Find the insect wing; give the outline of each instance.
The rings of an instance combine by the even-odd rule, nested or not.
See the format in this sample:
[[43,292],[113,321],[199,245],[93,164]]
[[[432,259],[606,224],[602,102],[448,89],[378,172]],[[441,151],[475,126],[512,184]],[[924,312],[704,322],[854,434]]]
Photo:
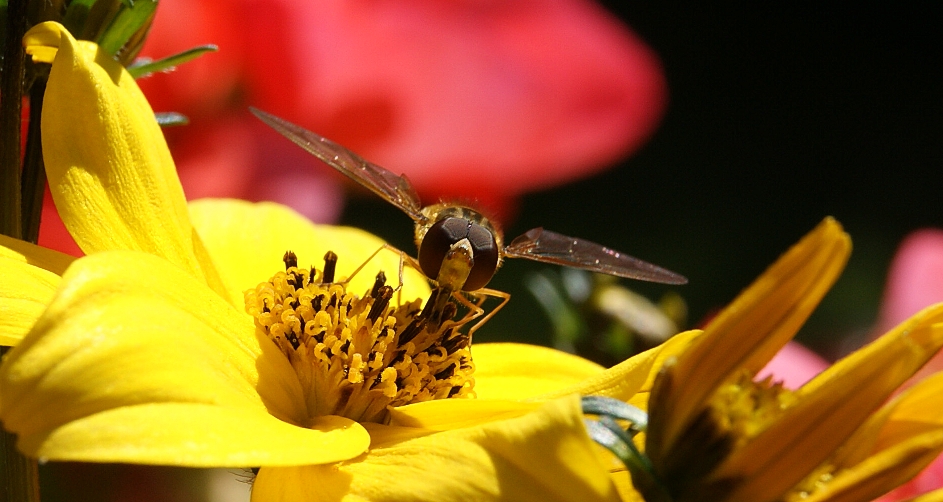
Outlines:
[[402,210],[415,220],[422,219],[420,199],[405,175],[397,175],[382,167],[365,160],[339,144],[278,117],[254,108],[249,109],[261,120],[291,141],[319,159],[396,206]]
[[620,277],[670,284],[684,284],[688,282],[685,277],[655,265],[610,249],[593,242],[545,230],[541,228],[535,228],[516,238],[505,249],[505,256],[527,259],[582,269]]

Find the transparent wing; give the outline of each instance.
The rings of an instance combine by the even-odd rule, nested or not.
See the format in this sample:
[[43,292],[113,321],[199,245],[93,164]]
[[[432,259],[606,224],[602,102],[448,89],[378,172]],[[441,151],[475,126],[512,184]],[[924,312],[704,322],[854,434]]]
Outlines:
[[423,219],[419,197],[409,182],[405,175],[397,175],[382,167],[365,160],[341,145],[285,120],[260,110],[250,107],[250,111],[272,128],[308,152],[350,178],[401,209],[416,221]]
[[539,228],[535,228],[516,238],[505,249],[505,256],[527,259],[583,269],[615,276],[669,284],[684,284],[688,282],[685,277],[655,265],[610,249],[596,243],[582,239],[571,237]]

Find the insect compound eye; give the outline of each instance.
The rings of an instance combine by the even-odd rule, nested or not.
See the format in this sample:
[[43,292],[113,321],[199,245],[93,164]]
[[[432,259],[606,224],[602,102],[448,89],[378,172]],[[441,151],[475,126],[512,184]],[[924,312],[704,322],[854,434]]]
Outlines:
[[466,237],[472,246],[474,265],[462,289],[466,291],[473,291],[482,288],[488,283],[495,272],[497,267],[499,253],[496,241],[492,231],[481,225],[465,218],[455,217],[446,217],[433,224],[428,230],[423,238],[419,251],[419,262],[424,274],[431,278],[436,278],[446,255],[453,245]]

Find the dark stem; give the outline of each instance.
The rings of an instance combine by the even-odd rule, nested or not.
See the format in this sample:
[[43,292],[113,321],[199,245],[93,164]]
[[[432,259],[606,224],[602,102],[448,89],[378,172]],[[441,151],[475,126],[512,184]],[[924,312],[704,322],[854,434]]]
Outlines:
[[40,121],[43,101],[46,85],[46,77],[38,77],[33,83],[30,90],[30,106],[29,121],[22,177],[22,193],[23,239],[37,244],[42,212],[46,178],[42,154],[41,132]]
[[22,96],[22,88],[25,71],[25,54],[21,40],[27,28],[27,0],[10,0],[8,4],[5,45],[0,76],[0,233],[16,238],[22,238],[20,163],[21,158],[20,139]]
[[[25,53],[21,44],[28,25],[26,0],[9,0],[7,8],[6,38],[4,42],[3,62],[0,66],[0,233],[16,238],[22,238],[21,193],[20,167],[21,155],[20,141],[23,86],[25,71]],[[39,502],[38,470],[36,461],[25,457],[16,449],[14,436],[0,429],[0,500],[14,502]],[[1,347],[0,356],[4,355],[10,348]]]
[[[38,471],[37,462],[20,454],[15,445],[16,441],[16,436],[0,428],[0,500],[12,502],[40,502]],[[11,347],[0,347],[0,355],[5,355]]]

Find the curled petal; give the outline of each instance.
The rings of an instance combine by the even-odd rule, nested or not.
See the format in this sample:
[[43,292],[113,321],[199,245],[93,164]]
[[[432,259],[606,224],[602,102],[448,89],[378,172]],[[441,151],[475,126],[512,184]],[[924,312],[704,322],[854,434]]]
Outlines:
[[370,444],[364,428],[343,418],[323,423],[310,423],[298,379],[279,349],[265,336],[257,333],[251,317],[238,311],[196,279],[163,259],[129,250],[99,253],[77,260],[62,278],[62,287],[28,336],[6,356],[0,369],[0,416],[5,428],[19,435],[19,447],[31,456],[62,460],[129,462],[187,465],[293,465],[333,461],[358,455]]
[[[653,391],[651,410],[653,419],[647,440],[649,446],[648,453],[655,456],[670,449],[689,420],[720,385],[736,377],[743,369],[755,375],[795,334],[831,286],[844,266],[851,249],[850,239],[835,220],[828,218],[781,257],[704,329],[704,335],[680,358],[672,370],[671,379],[662,379],[663,385]],[[656,420],[655,414],[665,413]]]
[[434,433],[418,429],[378,426],[370,428],[373,444],[368,454],[357,459],[330,466],[312,466],[289,468],[262,468],[253,488],[253,501],[290,501],[294,502],[344,500],[398,501],[403,500],[504,500],[512,501],[619,500],[617,492],[596,454],[595,446],[585,433],[578,397],[570,396],[546,404],[535,412],[515,419],[493,422],[465,429]]
[[[729,500],[749,500],[763,494],[775,496],[782,493],[807,475],[803,468],[823,462],[877,409],[884,400],[943,346],[943,303],[925,310],[869,346],[836,363],[797,391],[798,402],[787,410],[773,424],[727,458],[714,474],[719,479],[729,478],[742,479]],[[786,451],[776,447],[783,444],[791,445]],[[930,455],[924,447],[922,455]]]
[[122,66],[90,42],[77,41],[59,23],[47,22],[33,27],[24,37],[24,45],[35,61],[52,63],[45,96],[42,120],[43,151],[50,191],[65,225],[85,253],[122,249],[143,251],[160,256],[190,272],[218,292],[225,291],[199,239],[190,227],[184,195],[169,151],[149,105],[134,81]]

